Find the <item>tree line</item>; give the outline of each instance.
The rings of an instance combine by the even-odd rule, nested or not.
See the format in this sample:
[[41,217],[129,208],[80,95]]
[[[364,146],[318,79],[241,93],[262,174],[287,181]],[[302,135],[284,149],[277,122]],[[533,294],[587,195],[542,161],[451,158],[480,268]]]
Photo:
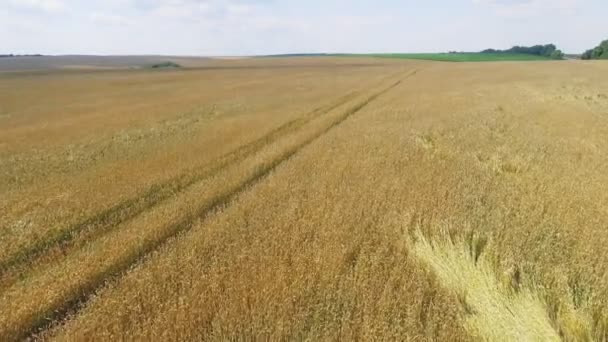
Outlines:
[[592,49],[588,50],[583,53],[581,57],[583,60],[600,59],[608,59],[608,40],[605,40],[602,42],[596,47]]
[[27,54],[23,55],[9,54],[0,54],[0,58],[4,58],[19,57],[41,57],[44,55],[38,54]]
[[528,47],[524,46],[515,46],[507,50],[487,49],[480,52],[482,53],[510,53],[525,54],[541,56],[553,59],[563,59],[564,53],[560,50],[553,44],[548,44],[546,45],[536,45]]

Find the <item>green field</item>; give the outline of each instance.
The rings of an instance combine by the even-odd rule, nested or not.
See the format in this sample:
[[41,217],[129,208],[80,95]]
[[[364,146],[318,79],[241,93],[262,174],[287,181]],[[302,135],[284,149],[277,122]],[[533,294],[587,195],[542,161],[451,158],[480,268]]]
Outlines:
[[541,56],[526,54],[502,53],[385,53],[380,54],[357,54],[351,56],[362,56],[386,58],[393,58],[419,60],[447,61],[450,62],[471,62],[494,61],[522,61],[545,60],[549,60],[549,58]]

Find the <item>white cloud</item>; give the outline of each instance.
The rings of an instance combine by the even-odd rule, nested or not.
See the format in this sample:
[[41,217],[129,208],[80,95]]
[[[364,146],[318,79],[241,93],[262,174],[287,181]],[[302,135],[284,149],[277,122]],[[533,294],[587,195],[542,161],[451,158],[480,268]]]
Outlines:
[[130,22],[127,19],[121,16],[112,14],[96,12],[90,15],[90,20],[95,23],[97,24],[106,25],[126,25]]
[[244,4],[228,4],[226,7],[226,11],[231,14],[245,14],[250,13],[254,10],[253,6]]
[[221,18],[229,16],[241,16],[255,11],[255,6],[232,0],[135,0],[135,8],[148,15],[154,15],[166,18],[183,19],[198,21],[203,21]]
[[492,8],[499,15],[513,18],[534,16],[544,14],[551,12],[558,12],[567,13],[567,12],[581,7],[584,1],[585,0],[473,0],[474,3]]
[[67,8],[66,4],[60,0],[9,0],[9,4],[16,8],[46,12],[60,12],[66,10]]

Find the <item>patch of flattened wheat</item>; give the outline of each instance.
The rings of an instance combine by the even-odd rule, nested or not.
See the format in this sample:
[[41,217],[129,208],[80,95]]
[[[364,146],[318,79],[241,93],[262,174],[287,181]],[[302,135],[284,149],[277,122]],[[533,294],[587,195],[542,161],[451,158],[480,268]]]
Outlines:
[[487,259],[481,256],[482,240],[470,241],[453,241],[447,238],[442,241],[430,241],[417,231],[415,241],[411,243],[412,249],[417,257],[431,268],[445,287],[457,293],[467,313],[466,320],[466,327],[472,335],[487,341],[560,341],[560,336],[553,326],[547,313],[547,309],[541,295],[532,290],[524,288],[514,292],[504,285],[496,278],[495,273]]

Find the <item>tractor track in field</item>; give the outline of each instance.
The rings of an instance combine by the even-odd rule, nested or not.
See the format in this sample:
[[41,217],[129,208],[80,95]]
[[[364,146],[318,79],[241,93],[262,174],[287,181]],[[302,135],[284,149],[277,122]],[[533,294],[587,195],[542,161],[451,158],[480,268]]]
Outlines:
[[44,259],[52,259],[52,255],[64,255],[69,250],[79,245],[95,239],[116,228],[121,224],[130,220],[160,204],[174,197],[197,183],[217,174],[227,167],[242,160],[274,142],[282,137],[294,132],[307,123],[333,110],[346,103],[358,94],[356,92],[350,92],[331,104],[313,110],[278,127],[263,136],[224,155],[213,161],[212,165],[204,166],[202,171],[185,172],[165,182],[152,185],[138,196],[125,200],[78,223],[74,224],[54,235],[33,245],[21,250],[0,263],[0,290],[11,283],[4,280],[8,273],[13,273],[13,277],[17,276],[33,264]]
[[[147,243],[120,262],[112,265],[102,273],[98,274],[81,285],[78,290],[66,300],[56,305],[52,309],[34,316],[31,321],[23,322],[17,326],[11,326],[8,331],[0,332],[0,336],[8,336],[12,339],[18,339],[35,340],[37,336],[61,324],[66,318],[77,314],[99,290],[108,284],[117,282],[126,272],[140,264],[152,253],[164,246],[174,238],[192,229],[196,223],[206,220],[210,215],[218,209],[227,206],[240,195],[259,182],[279,166],[290,159],[301,150],[314,142],[364,108],[379,97],[398,86],[402,81],[416,74],[417,69],[399,80],[370,95],[348,108],[324,127],[313,133],[302,142],[285,150],[268,163],[258,169],[245,179],[211,200],[211,202],[199,207],[195,213],[188,215],[178,222],[168,227],[162,235]],[[304,125],[313,119],[301,119],[294,119],[302,122],[298,124],[291,122],[275,130],[276,137],[265,136],[266,143],[261,143],[260,148],[250,149],[252,154],[286,134],[285,130],[292,131]],[[347,94],[347,99],[341,103],[319,113],[313,110],[313,117],[317,117],[349,102],[350,98]],[[290,125],[296,125],[294,129],[282,128]]]

